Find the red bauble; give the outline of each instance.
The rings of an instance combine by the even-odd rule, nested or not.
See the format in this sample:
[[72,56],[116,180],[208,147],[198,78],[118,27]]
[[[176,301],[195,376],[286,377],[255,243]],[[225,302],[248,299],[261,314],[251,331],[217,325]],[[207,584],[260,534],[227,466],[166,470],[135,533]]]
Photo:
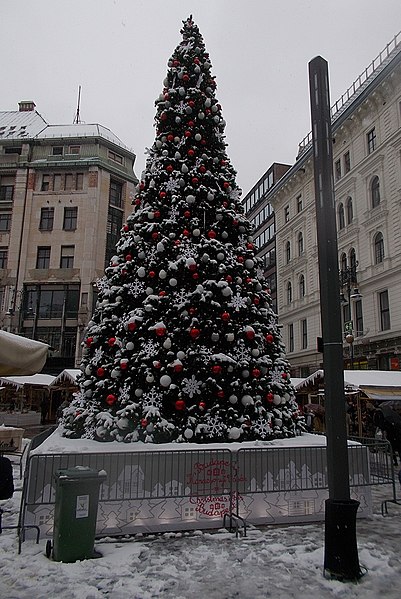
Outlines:
[[121,361],[120,364],[120,368],[123,370],[127,369],[128,365],[128,362],[126,361]]
[[189,76],[188,74],[184,74],[182,78],[183,80],[183,81],[187,82],[189,80]]
[[159,233],[157,232],[153,232],[152,235],[152,237],[155,241],[158,237]]
[[140,205],[141,201],[141,199],[140,198],[136,198],[134,202],[135,205],[138,206]]
[[258,378],[260,377],[261,373],[262,372],[258,369],[256,368],[252,370],[252,373],[253,377]]
[[107,344],[111,347],[115,344],[116,340],[116,338],[112,337],[113,338],[109,338],[107,343],[109,343]]
[[170,173],[174,170],[172,165],[168,165],[166,168],[166,171]]
[[132,260],[132,256],[131,254],[127,254],[125,257],[126,261],[130,261]]
[[253,300],[253,303],[256,305],[258,305],[260,302],[259,298],[255,297]]
[[230,283],[233,280],[231,275],[227,275],[226,277],[226,281]]
[[188,236],[190,234],[188,230],[186,229],[183,230],[183,235]]
[[135,330],[137,327],[136,323],[134,322],[129,322],[128,325],[128,330],[131,331]]
[[190,315],[192,315],[196,313],[197,311],[198,310],[194,307],[190,307],[188,311]]
[[201,165],[199,169],[199,170],[201,173],[205,173],[206,171],[206,167],[203,165]]
[[174,368],[174,372],[181,372],[183,369],[183,365],[181,364],[175,364],[173,370]]
[[237,219],[233,219],[232,223],[234,227],[235,226],[238,226],[239,222]]
[[167,114],[166,112],[162,112],[160,116],[160,120],[163,121],[165,121],[167,118]]
[[223,312],[225,313],[222,313],[221,317],[224,322],[225,322],[229,321],[231,317],[229,313],[227,312]]
[[161,362],[157,361],[154,361],[153,364],[154,368],[159,369],[161,368]]
[[164,296],[166,295],[166,291],[162,290],[163,291],[160,291],[158,295],[160,296]]
[[245,334],[247,339],[249,340],[253,340],[255,336],[255,332],[251,330],[247,330]]
[[161,214],[159,210],[156,210],[154,213],[154,217],[157,218],[159,218]]
[[173,66],[176,67],[178,67],[180,65],[180,61],[176,59],[173,61]]
[[149,273],[149,277],[152,278],[154,278],[156,274],[155,271],[150,271]]
[[124,269],[122,270],[121,271],[121,276],[125,277],[127,275],[127,271]]
[[97,376],[101,377],[104,376],[105,372],[104,368],[100,367],[97,370]]
[[273,393],[269,392],[270,393],[267,393],[265,397],[268,402],[271,403],[273,402],[274,397]]
[[216,232],[214,230],[210,230],[209,232],[208,230],[207,236],[211,239],[215,239],[216,237]]
[[155,329],[156,335],[161,337],[165,335],[166,333],[166,328],[164,327],[158,327]]
[[199,405],[199,409],[203,411],[206,407],[206,403],[204,402],[200,402]]
[[244,257],[242,256],[237,256],[237,260],[239,263],[243,263],[244,261]]
[[230,187],[230,183],[228,182],[224,182],[223,187],[224,185],[225,190],[226,189]]
[[195,102],[193,100],[189,100],[188,103],[188,104],[192,109],[195,105]]
[[197,268],[197,264],[195,263],[193,263],[188,266],[188,267],[190,271],[196,271]]
[[199,183],[199,179],[197,177],[193,177],[192,180],[191,179],[193,185],[197,185]]
[[269,334],[268,333],[265,337],[265,339],[268,343],[272,343],[274,340],[274,339],[273,335]]
[[192,339],[197,339],[200,335],[200,330],[196,328],[194,328],[190,330],[190,335]]
[[125,231],[123,232],[127,232],[129,231],[129,227],[128,225],[124,225],[123,230]]
[[192,278],[195,280],[199,278],[199,273],[196,272],[192,274]]
[[161,198],[165,198],[167,194],[166,193],[165,191],[160,191],[159,193],[159,197]]
[[286,380],[288,376],[287,373],[283,372],[281,375],[281,377],[285,380]]
[[145,183],[142,181],[141,180],[139,187],[139,188],[141,191],[144,190],[145,186]]
[[111,406],[115,404],[117,400],[116,396],[112,394],[109,394],[106,398],[106,403]]
[[220,398],[222,398],[226,395],[225,394],[223,390],[221,390],[217,392],[217,396]]
[[194,125],[194,123],[191,119],[188,123],[188,127],[193,127]]
[[247,243],[247,249],[248,249],[252,250],[254,247],[253,243],[249,243],[251,242]]
[[167,137],[167,140],[170,142],[174,141],[174,136],[173,134],[169,134]]
[[219,365],[214,365],[212,368],[212,372],[215,374],[220,374],[222,370],[222,367]]
[[188,138],[189,137],[192,135],[191,131],[187,130],[184,132],[184,136]]
[[92,344],[93,340],[93,337],[88,337],[86,340],[86,344],[88,347]]
[[175,406],[176,410],[180,411],[185,410],[186,406],[185,401],[183,400],[178,400],[175,402]]
[[144,417],[141,421],[141,425],[143,428],[147,428],[146,427],[148,424],[148,420],[145,418]]
[[186,211],[185,210],[184,215],[186,218],[190,218],[191,214],[190,211]]
[[187,156],[193,157],[195,155],[195,151],[193,149],[189,149],[187,153],[189,155]]

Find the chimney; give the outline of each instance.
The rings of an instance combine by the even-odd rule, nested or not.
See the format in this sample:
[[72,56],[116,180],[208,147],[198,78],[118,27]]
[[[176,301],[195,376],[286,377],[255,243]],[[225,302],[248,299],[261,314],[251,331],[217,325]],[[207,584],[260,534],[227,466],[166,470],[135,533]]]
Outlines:
[[36,107],[35,103],[32,101],[22,101],[20,102],[19,103],[19,111],[21,112],[30,111],[34,111]]

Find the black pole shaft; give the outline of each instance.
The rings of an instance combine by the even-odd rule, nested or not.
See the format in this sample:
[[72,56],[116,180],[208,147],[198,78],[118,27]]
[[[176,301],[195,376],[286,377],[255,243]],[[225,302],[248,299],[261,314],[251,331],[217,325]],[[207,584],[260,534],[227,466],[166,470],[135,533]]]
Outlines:
[[317,57],[309,63],[309,75],[311,110],[318,251],[325,392],[325,405],[327,448],[327,463],[329,498],[326,502],[325,521],[325,549],[324,568],[332,577],[342,580],[358,579],[361,575],[358,558],[356,538],[356,515],[359,503],[350,499],[349,474],[344,387],[344,375],[340,302],[340,288],[333,173],[332,136],[328,68],[327,62],[321,57]]

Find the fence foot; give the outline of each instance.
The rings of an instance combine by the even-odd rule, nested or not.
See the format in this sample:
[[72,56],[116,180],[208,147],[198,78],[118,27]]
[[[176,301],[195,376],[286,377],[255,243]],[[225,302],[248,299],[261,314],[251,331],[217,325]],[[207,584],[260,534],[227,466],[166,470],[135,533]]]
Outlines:
[[[241,517],[237,514],[232,513],[230,514],[225,513],[223,519],[223,526],[230,532],[236,532],[236,539],[240,535],[246,537],[246,521]],[[240,534],[240,529],[244,531]],[[228,526],[227,524],[227,520],[229,520]]]
[[382,502],[381,507],[382,516],[384,516],[388,515],[388,506],[387,508],[388,503],[393,503],[393,504],[401,506],[401,502],[396,499],[389,499],[391,500],[386,500]]

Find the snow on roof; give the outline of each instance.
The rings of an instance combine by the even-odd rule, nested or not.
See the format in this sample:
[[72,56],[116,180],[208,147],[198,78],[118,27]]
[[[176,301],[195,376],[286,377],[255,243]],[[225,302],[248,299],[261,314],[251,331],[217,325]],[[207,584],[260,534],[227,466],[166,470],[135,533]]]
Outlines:
[[65,369],[55,378],[51,384],[51,386],[55,386],[64,381],[69,381],[73,383],[76,383],[76,379],[79,374],[81,374],[81,370],[79,369]]
[[77,123],[79,124],[63,125],[48,125],[37,137],[40,139],[52,139],[71,138],[94,137],[101,137],[128,151],[131,151],[111,130],[99,124],[93,124]]
[[43,374],[35,374],[30,376],[19,376],[1,377],[0,380],[2,384],[14,386],[18,389],[25,385],[46,386],[50,386],[55,378],[53,375]]
[[31,139],[37,136],[48,124],[38,112],[34,111],[0,111],[0,140],[18,140]]
[[[344,384],[357,388],[374,387],[401,387],[401,371],[389,371],[367,370],[344,370]],[[314,373],[297,384],[293,383],[297,391],[314,384],[320,381],[324,381],[324,370],[319,370]]]

